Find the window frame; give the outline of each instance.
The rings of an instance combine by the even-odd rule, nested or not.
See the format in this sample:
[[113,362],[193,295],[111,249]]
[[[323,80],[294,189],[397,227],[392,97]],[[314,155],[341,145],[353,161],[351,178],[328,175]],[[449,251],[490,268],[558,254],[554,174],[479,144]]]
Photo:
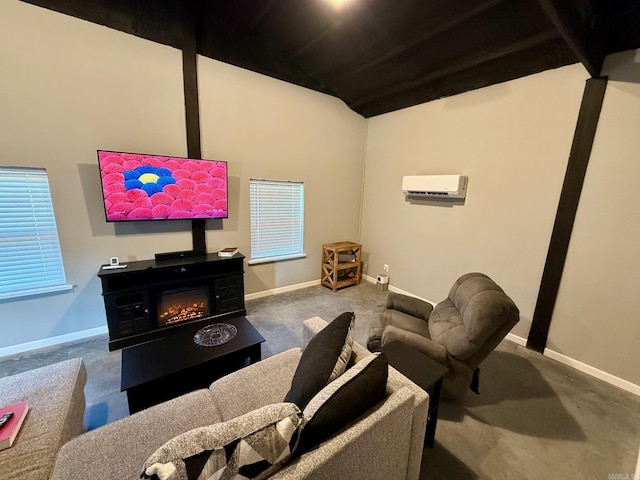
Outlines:
[[0,166],[0,300],[71,290],[74,286],[67,283],[50,188],[48,174],[45,168],[17,166]]
[[[306,258],[304,251],[304,182],[298,181],[262,179],[250,179],[250,221],[251,251],[249,265],[302,258]],[[279,228],[266,224],[269,220],[264,217],[260,218],[260,213],[257,209],[274,212],[276,208],[281,208],[290,214]],[[288,195],[290,201],[288,205],[283,200],[281,195]],[[267,243],[276,243],[281,240],[277,247],[268,248]],[[261,235],[261,229],[264,240],[255,237]],[[288,240],[285,238],[288,234],[294,236]]]

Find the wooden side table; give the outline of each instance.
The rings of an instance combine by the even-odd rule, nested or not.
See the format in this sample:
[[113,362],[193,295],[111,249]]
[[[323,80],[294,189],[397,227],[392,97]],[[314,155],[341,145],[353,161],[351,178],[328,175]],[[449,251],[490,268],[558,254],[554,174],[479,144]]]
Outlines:
[[443,378],[448,369],[421,352],[397,341],[385,344],[381,349],[390,364],[400,372],[424,390],[429,394],[429,401],[424,445],[429,447],[433,447],[438,415],[438,411]]
[[348,241],[331,243],[322,245],[322,262],[321,283],[335,291],[340,288],[359,284],[361,279],[362,271],[361,253],[362,249],[361,244]]

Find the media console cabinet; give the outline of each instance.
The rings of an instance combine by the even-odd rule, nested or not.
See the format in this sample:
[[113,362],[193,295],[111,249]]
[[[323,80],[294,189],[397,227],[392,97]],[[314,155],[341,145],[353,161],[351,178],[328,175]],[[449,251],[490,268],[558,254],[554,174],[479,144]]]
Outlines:
[[244,301],[243,262],[244,256],[238,252],[233,257],[225,258],[212,253],[199,257],[183,258],[172,260],[148,260],[128,262],[126,268],[116,269],[101,267],[98,276],[101,280],[109,334],[109,349],[114,350],[127,347],[163,337],[169,332],[187,325],[199,325],[203,326],[230,318],[247,315]]

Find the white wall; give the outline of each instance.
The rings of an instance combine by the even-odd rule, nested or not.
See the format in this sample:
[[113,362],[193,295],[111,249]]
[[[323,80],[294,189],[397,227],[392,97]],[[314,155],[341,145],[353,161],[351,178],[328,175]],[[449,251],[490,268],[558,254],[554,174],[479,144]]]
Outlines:
[[[512,332],[526,339],[530,327],[587,73],[580,65],[573,65],[394,112],[369,119],[365,179],[362,231],[363,248],[369,255],[368,274],[373,275],[382,272],[383,264],[389,264],[391,285],[433,301],[443,300],[456,278],[467,272],[478,271],[488,274],[514,299],[521,312],[521,320]],[[406,202],[401,190],[402,175],[463,174],[470,176],[465,205]]]
[[305,259],[249,266],[245,267],[245,287],[247,294],[320,279],[322,243],[357,239],[359,231],[365,134],[366,123],[364,118],[350,110],[338,99],[203,57],[198,57],[198,72],[202,149],[203,158],[228,159],[231,194],[230,218],[224,221],[224,230],[208,232],[208,245],[212,248],[234,245],[248,255],[250,251],[249,178],[303,181],[305,190]]
[[191,241],[187,233],[136,235],[132,228],[118,230],[114,225],[105,223],[100,196],[100,184],[95,150],[102,148],[184,155],[186,150],[180,51],[15,0],[0,1],[0,92],[0,163],[6,165],[33,165],[47,168],[68,282],[77,285],[73,292],[3,301],[0,307],[0,348],[80,331],[104,327],[106,323],[97,271],[110,256],[117,255],[126,260],[134,257],[147,258],[167,240],[176,244]]
[[640,175],[640,51],[630,51],[608,56],[603,72],[609,79],[597,131],[577,214],[571,241],[549,335],[548,344],[549,349],[636,384],[640,385],[640,350],[637,345],[640,334],[640,254],[640,216],[637,211],[638,195],[638,179]]
[[[97,271],[112,255],[128,261],[153,258],[154,253],[191,249],[190,222],[116,225],[105,223],[101,198],[96,149],[104,149],[186,156],[186,144],[181,51],[15,0],[3,0],[0,5],[0,164],[43,166],[48,170],[68,283],[78,285],[72,292],[0,302],[0,353],[28,344],[38,346],[52,337],[66,337],[107,327]],[[237,245],[248,254],[248,177],[288,177],[306,182],[306,247],[309,259],[247,268],[247,293],[320,278],[320,243],[357,237],[362,178],[365,120],[334,98],[200,58],[203,157],[229,161],[230,219],[208,224],[207,239],[209,252],[226,245]]]

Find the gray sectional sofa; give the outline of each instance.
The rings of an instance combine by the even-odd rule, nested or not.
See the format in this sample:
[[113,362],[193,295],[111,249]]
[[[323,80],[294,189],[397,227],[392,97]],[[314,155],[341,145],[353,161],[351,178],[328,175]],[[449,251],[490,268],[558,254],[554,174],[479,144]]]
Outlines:
[[87,378],[87,372],[80,358],[60,362],[55,364],[10,376],[0,378],[0,405],[6,406],[27,400],[30,409],[13,446],[0,452],[0,480],[46,480],[50,477],[58,451],[65,443],[83,432],[83,417],[85,406],[84,388]]
[[[145,462],[159,447],[174,437],[195,428],[226,421],[268,405],[282,402],[290,388],[302,351],[299,347],[268,358],[216,381],[209,388],[192,392],[78,436],[64,445],[58,453],[51,480],[73,480],[94,477],[105,479],[138,478]],[[427,393],[390,367],[385,395],[382,401],[318,446],[291,460],[270,478],[276,479],[415,479],[419,478],[428,403]],[[320,318],[315,317],[304,322],[303,344],[307,345],[313,336],[328,324]],[[364,347],[354,342],[351,364],[371,355]]]

